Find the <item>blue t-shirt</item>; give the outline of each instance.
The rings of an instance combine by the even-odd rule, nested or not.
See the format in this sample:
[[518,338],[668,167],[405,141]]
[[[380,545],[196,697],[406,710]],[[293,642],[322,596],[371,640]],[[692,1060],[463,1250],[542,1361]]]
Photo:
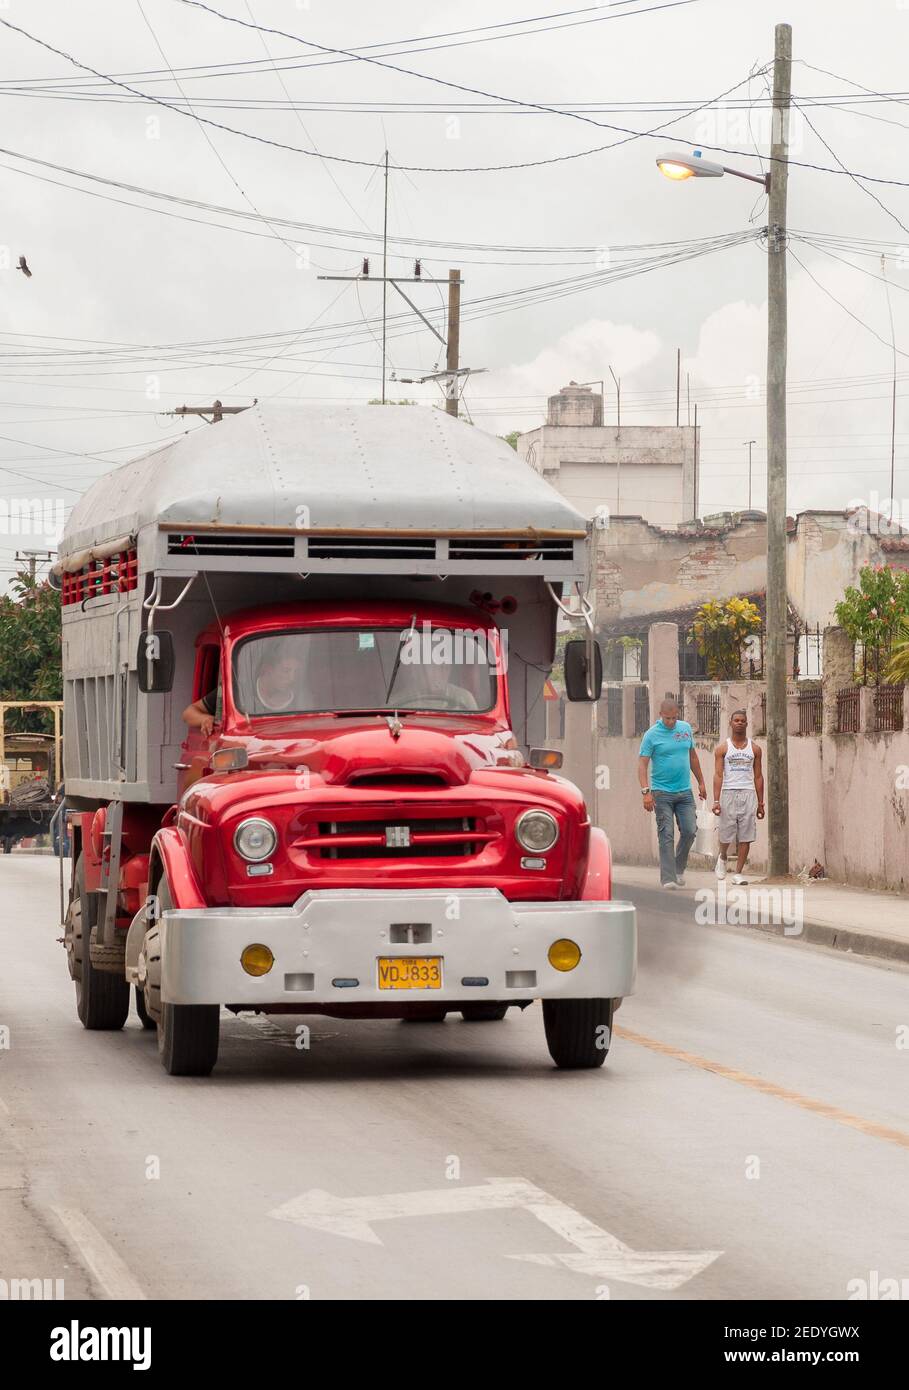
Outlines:
[[650,727],[643,736],[639,752],[641,756],[648,756],[651,760],[651,771],[650,784],[653,789],[676,793],[689,791],[691,786],[690,752],[693,747],[693,732],[690,724],[678,718],[674,727],[670,729],[660,720]]

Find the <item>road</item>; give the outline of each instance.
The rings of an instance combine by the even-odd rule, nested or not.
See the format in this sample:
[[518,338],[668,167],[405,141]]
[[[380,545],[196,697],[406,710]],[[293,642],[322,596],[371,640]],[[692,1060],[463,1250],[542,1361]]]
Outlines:
[[900,1028],[909,1029],[908,972],[766,935],[695,925],[691,895],[636,891],[642,933],[639,993],[624,1003],[610,1057],[601,1072],[559,1073],[549,1065],[538,1006],[494,1024],[344,1023],[313,1018],[310,1050],[294,1046],[294,1020],[224,1019],[219,1067],[209,1080],[168,1078],[159,1064],[154,1040],[133,1016],[121,1034],[83,1032],[58,937],[55,860],[18,853],[0,863],[0,1025],[9,1028],[9,1047],[0,1049],[0,1278],[64,1278],[66,1296],[201,1299],[844,1299],[852,1279],[909,1278],[909,1048],[897,1046]]

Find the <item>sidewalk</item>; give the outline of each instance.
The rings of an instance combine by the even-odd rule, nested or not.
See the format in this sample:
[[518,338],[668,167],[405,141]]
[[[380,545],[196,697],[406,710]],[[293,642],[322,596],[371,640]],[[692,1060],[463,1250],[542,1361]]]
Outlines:
[[[804,917],[797,935],[780,923],[728,923],[740,930],[759,930],[848,952],[909,963],[909,897],[839,884],[828,879],[803,881],[793,878],[782,890],[803,890]],[[673,893],[660,887],[658,866],[613,864],[613,878],[618,897],[622,890],[651,890],[669,902],[675,899],[681,902],[696,900],[698,890],[709,889],[715,895],[720,887],[713,871],[689,868],[685,873],[686,887]],[[757,875],[749,878],[749,889],[766,892],[781,888],[779,882],[772,885]],[[736,894],[747,894],[749,890],[733,887],[730,874],[724,884],[730,908]]]

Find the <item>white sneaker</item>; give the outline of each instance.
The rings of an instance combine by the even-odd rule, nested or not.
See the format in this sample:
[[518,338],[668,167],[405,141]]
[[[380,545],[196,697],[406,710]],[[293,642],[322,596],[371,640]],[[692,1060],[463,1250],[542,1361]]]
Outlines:
[[675,882],[677,887],[681,887],[682,888],[686,887],[686,881],[684,876],[677,876]]
[[678,886],[676,882],[672,880],[661,884],[662,888],[669,890],[675,890]]
[[732,884],[739,886],[747,885],[748,881],[743,875],[735,874],[732,879]]
[[725,880],[726,876],[726,862],[724,858],[718,855],[715,865],[714,871],[718,880]]

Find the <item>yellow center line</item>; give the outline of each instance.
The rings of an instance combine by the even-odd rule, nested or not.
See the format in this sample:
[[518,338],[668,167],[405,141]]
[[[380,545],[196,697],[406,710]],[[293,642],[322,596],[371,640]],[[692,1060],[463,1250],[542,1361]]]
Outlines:
[[616,1026],[613,1031],[617,1036],[683,1063],[714,1074],[736,1083],[789,1103],[875,1138],[909,1148],[909,1133],[873,1122],[825,1102],[816,1100],[762,1078],[659,1041],[624,1027]]

